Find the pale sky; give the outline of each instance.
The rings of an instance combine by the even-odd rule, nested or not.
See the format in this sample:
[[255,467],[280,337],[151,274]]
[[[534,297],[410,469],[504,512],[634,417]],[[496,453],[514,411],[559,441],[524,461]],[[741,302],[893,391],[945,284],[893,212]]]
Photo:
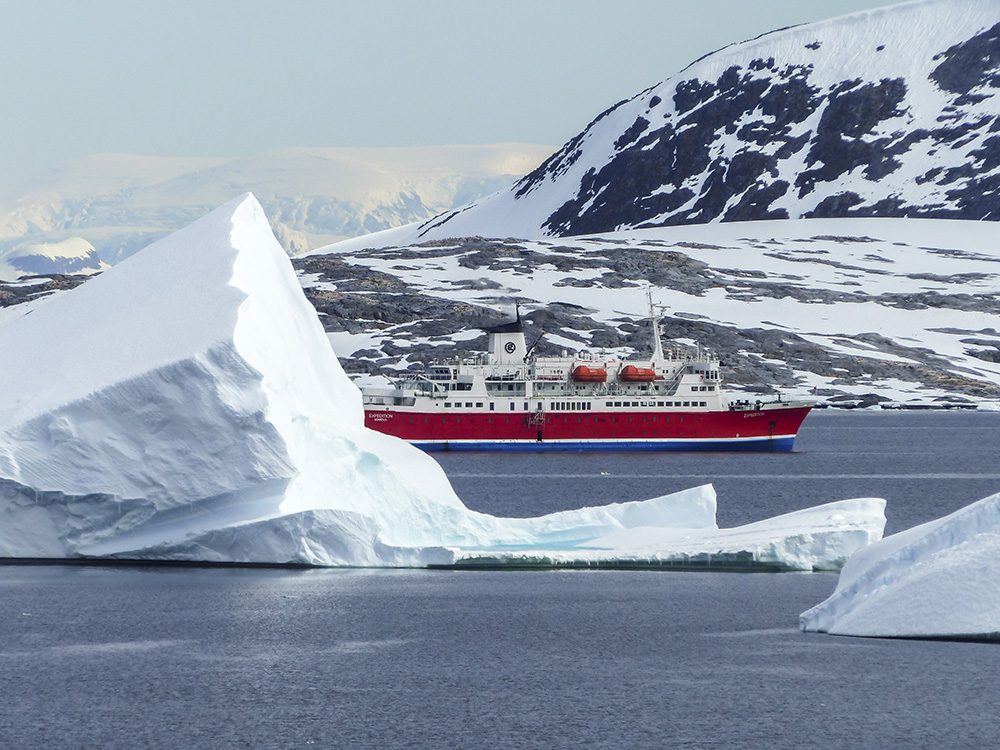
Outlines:
[[291,0],[264,2],[253,0],[7,0],[0,35],[0,99],[3,103],[0,183],[55,166],[72,157],[108,152],[164,156],[239,156],[284,146],[330,147],[439,145],[515,142],[561,145],[604,109],[668,77],[708,52],[774,29],[889,4],[884,0],[461,0]]

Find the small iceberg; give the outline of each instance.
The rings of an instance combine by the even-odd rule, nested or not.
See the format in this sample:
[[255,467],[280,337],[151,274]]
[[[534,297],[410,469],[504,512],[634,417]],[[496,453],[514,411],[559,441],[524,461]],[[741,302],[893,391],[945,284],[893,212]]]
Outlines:
[[836,591],[826,600],[800,616],[800,629],[841,635],[920,638],[958,638],[1000,640],[1000,494],[995,494],[939,519],[890,536],[856,553],[842,569]]
[[573,510],[532,519],[501,519],[466,509],[436,461],[403,441],[365,428],[360,392],[347,378],[257,200],[248,193],[82,285],[0,325],[0,394],[0,557],[27,559],[109,559],[346,566],[407,566],[541,563],[655,566],[718,563],[800,570],[836,568],[854,551],[881,537],[884,520],[881,501],[847,501],[727,531],[715,528],[715,492],[709,485],[650,500]]

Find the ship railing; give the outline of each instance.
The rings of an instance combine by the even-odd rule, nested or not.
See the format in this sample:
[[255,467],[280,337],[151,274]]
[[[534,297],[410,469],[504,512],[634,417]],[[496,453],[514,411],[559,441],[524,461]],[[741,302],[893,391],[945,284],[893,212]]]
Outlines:
[[730,411],[758,411],[764,409],[773,407],[777,405],[786,406],[788,402],[783,402],[780,396],[766,401],[760,399],[750,400],[744,399],[729,402],[728,407]]
[[429,378],[422,375],[410,374],[396,382],[396,386],[401,390],[412,390],[429,396],[433,398],[443,398],[447,396],[447,391],[440,382],[435,382]]

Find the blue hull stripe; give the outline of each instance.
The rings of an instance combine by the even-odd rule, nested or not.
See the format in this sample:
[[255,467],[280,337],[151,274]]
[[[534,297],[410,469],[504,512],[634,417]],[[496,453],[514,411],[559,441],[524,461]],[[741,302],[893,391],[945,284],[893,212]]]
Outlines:
[[414,446],[428,452],[702,452],[706,451],[723,452],[787,452],[793,450],[795,436],[779,436],[781,437],[725,440],[643,440],[573,441],[569,440],[547,441],[437,441],[433,442],[413,441]]

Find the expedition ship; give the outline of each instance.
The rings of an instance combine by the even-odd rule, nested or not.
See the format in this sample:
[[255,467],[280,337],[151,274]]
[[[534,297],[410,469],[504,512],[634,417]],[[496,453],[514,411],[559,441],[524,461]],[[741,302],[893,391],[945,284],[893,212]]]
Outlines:
[[427,451],[791,451],[799,428],[813,404],[780,400],[731,400],[723,393],[719,359],[698,347],[694,352],[675,350],[664,353],[659,333],[659,317],[651,301],[652,357],[642,360],[624,360],[583,352],[554,357],[534,356],[527,346],[519,313],[515,321],[488,329],[488,352],[475,358],[433,364],[425,374],[408,374],[388,387],[366,387],[362,393],[367,427],[399,437]]

